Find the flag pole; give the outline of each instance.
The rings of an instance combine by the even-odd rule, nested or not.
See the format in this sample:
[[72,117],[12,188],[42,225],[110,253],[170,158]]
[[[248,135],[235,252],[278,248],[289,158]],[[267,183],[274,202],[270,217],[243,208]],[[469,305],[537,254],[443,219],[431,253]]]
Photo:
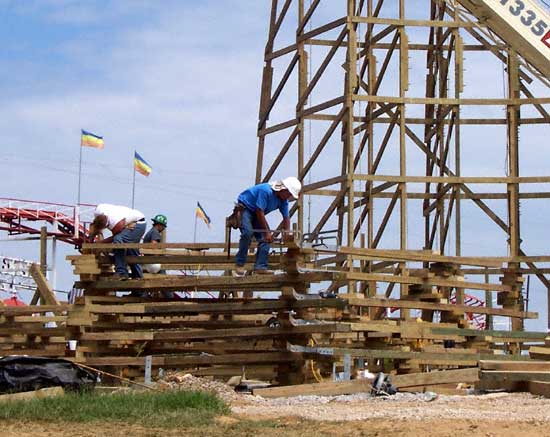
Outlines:
[[77,203],[77,207],[80,203],[81,197],[81,180],[82,160],[82,138],[81,141],[79,155],[79,165],[78,180],[78,184]]
[[196,243],[197,225],[197,215],[195,211],[194,231],[193,243]]
[[134,209],[135,197],[135,175],[136,171],[134,163],[132,163],[133,172],[133,176],[132,193],[132,209]]

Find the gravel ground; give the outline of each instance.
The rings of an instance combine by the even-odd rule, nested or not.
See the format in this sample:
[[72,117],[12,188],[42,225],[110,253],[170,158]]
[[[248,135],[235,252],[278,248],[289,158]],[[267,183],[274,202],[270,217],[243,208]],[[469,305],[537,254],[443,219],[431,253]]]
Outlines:
[[166,374],[162,381],[157,382],[157,387],[167,389],[200,390],[215,393],[228,403],[234,413],[243,418],[255,420],[274,419],[286,417],[329,422],[374,419],[424,420],[459,419],[478,421],[537,422],[550,422],[550,399],[543,398],[526,393],[495,393],[480,395],[456,396],[436,395],[432,393],[417,394],[409,393],[400,393],[387,397],[373,397],[366,393],[341,396],[307,396],[267,399],[258,396],[236,393],[233,388],[223,383],[193,376],[188,374],[174,372]]
[[524,393],[497,393],[481,395],[457,396],[428,396],[421,394],[399,393],[390,397],[371,397],[365,394],[329,397],[325,396],[306,396],[302,397],[266,399],[250,396],[231,403],[232,412],[251,418],[264,419],[282,417],[297,417],[310,420],[323,421],[347,421],[371,419],[426,420],[443,419],[494,420],[519,421],[550,422],[550,399],[543,398]]

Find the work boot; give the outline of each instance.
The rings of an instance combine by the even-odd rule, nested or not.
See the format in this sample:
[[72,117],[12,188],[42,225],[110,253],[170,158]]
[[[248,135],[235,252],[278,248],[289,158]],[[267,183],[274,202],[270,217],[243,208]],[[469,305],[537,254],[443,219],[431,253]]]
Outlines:
[[126,275],[118,273],[114,273],[111,278],[114,280],[116,280],[125,281],[129,279],[128,275],[126,273]]
[[244,277],[246,274],[246,270],[244,267],[240,266],[236,266],[234,270],[232,271],[232,275],[235,277]]

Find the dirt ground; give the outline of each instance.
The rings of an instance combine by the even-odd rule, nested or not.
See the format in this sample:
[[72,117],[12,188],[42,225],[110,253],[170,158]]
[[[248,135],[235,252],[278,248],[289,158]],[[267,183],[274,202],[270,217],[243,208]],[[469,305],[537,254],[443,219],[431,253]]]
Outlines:
[[492,437],[501,436],[528,437],[549,435],[548,423],[512,421],[437,420],[401,420],[375,419],[364,421],[334,422],[314,422],[291,418],[284,418],[260,425],[231,416],[218,419],[217,423],[204,428],[184,429],[158,429],[126,424],[110,424],[82,425],[64,424],[14,423],[2,424],[2,435],[6,437],[20,436],[55,437],[82,436],[86,437],[105,436],[115,437],[144,436],[172,437],[185,435],[216,436],[238,435],[243,436],[305,436],[309,435],[324,436],[344,435],[355,436],[393,436],[452,437],[460,435]]
[[91,436],[175,436],[186,435],[219,436],[235,435],[250,436],[299,436],[315,434],[319,436],[343,435],[358,436],[409,436],[436,437],[455,436],[464,433],[470,436],[550,436],[550,400],[526,394],[495,394],[480,396],[441,396],[435,399],[423,396],[405,394],[391,399],[369,398],[363,395],[332,397],[309,397],[271,400],[240,396],[231,402],[233,414],[229,416],[219,417],[212,424],[198,428],[182,429],[162,429],[124,423],[95,424],[41,423],[2,423],[1,436],[36,436],[40,437]]

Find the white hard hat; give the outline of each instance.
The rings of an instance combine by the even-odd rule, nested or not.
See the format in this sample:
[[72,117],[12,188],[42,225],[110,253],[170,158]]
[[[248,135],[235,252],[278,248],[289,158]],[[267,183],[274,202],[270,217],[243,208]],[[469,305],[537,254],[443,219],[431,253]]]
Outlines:
[[142,269],[149,273],[156,274],[160,272],[161,268],[161,264],[144,264],[142,267],[144,268]]
[[282,182],[285,187],[291,194],[295,199],[298,199],[302,186],[302,185],[299,180],[295,177],[288,177],[284,179],[283,178]]

